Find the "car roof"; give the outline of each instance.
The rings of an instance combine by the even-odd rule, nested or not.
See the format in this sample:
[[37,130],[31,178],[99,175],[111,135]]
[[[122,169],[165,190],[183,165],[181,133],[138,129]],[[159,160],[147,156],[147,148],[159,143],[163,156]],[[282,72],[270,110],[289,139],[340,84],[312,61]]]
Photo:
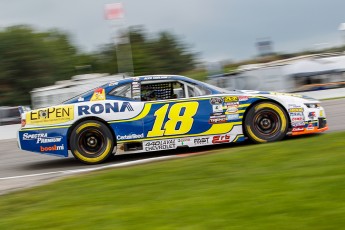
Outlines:
[[138,81],[142,82],[156,80],[181,80],[200,84],[200,82],[199,82],[187,77],[179,75],[143,75],[145,76],[140,76],[127,78],[112,82],[110,82],[110,84],[115,83],[121,84],[126,82],[127,83],[133,81]]

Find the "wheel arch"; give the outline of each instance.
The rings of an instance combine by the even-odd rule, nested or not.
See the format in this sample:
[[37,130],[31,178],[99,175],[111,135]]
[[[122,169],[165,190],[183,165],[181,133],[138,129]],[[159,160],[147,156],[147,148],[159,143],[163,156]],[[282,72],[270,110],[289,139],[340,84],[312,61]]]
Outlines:
[[107,126],[112,134],[113,139],[114,143],[114,146],[116,146],[116,136],[114,131],[109,124],[104,120],[98,117],[92,116],[88,117],[85,117],[80,119],[73,123],[74,124],[70,127],[69,128],[67,132],[68,142],[68,149],[70,149],[70,137],[73,130],[76,126],[82,122],[90,120],[95,120],[100,122]]
[[247,107],[242,119],[242,128],[244,136],[247,137],[247,134],[245,128],[245,122],[244,122],[248,112],[250,111],[250,109],[259,103],[264,102],[270,102],[274,103],[278,105],[283,109],[287,116],[288,120],[288,128],[291,129],[291,119],[287,110],[285,106],[278,101],[271,99],[261,99],[256,101],[249,106]]

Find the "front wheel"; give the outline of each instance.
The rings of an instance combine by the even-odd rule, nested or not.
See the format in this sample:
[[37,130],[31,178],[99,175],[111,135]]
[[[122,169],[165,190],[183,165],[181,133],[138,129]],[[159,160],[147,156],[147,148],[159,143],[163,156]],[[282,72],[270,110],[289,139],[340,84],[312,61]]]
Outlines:
[[273,102],[261,102],[251,107],[247,114],[245,118],[244,128],[247,135],[249,139],[257,143],[271,142],[280,140],[284,138],[288,130],[288,117],[284,109],[279,105]]
[[70,145],[71,151],[75,158],[86,164],[95,164],[100,163],[106,160],[112,153],[114,147],[113,136],[111,132],[108,127],[104,124],[98,121],[85,121],[78,124],[73,130],[70,137]]

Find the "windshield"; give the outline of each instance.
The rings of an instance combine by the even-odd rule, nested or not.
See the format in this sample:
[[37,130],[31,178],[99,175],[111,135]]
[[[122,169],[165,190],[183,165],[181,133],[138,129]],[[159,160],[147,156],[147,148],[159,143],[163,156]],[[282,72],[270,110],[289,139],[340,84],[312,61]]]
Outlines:
[[102,85],[101,85],[97,87],[91,89],[87,91],[77,95],[61,103],[66,104],[71,103],[78,99],[79,98],[83,98],[87,96],[92,92],[93,92],[97,89],[100,88],[104,88],[110,84],[104,84]]
[[215,86],[205,82],[202,83],[207,86],[207,87],[216,91],[219,91],[221,93],[230,93],[231,91],[226,89]]

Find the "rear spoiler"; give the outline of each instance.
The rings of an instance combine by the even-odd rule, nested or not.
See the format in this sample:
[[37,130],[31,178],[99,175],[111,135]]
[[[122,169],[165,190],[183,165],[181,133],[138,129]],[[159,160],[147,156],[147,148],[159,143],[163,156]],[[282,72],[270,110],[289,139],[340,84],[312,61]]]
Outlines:
[[20,114],[24,114],[23,113],[31,111],[31,108],[28,106],[18,106],[18,111],[19,109]]

